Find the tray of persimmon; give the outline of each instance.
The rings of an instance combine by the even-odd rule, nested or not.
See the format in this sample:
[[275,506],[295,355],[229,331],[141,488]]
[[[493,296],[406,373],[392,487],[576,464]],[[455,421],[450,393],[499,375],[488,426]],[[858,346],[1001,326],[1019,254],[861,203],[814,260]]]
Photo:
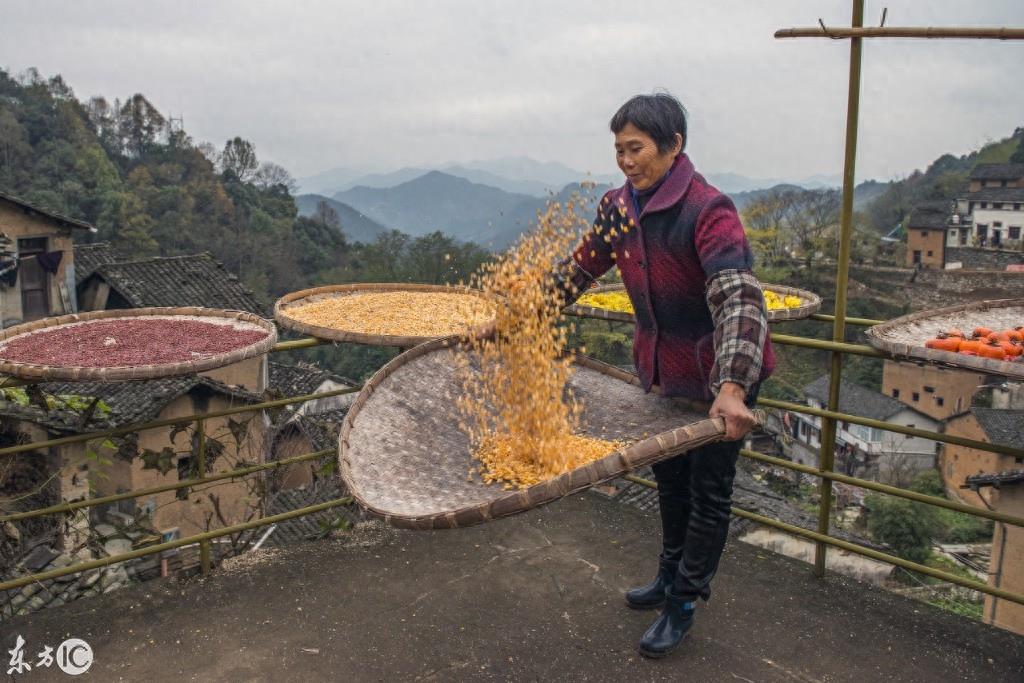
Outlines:
[[872,327],[866,333],[871,345],[900,359],[922,361],[1010,377],[1024,379],[1024,299],[1005,299],[971,303],[909,314]]

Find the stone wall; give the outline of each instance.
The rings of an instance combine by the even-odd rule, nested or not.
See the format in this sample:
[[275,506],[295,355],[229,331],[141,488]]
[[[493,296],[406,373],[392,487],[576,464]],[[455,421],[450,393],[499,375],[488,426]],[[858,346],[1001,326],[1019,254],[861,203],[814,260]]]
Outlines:
[[1008,251],[963,247],[948,247],[946,251],[946,263],[961,262],[964,270],[1005,270],[1007,265],[1016,264],[1024,264],[1024,252],[1018,251]]

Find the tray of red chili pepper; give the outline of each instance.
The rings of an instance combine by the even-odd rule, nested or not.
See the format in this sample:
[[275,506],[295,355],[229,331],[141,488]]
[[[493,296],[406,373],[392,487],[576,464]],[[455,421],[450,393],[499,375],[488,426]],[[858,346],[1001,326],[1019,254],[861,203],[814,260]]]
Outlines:
[[923,361],[1011,377],[1024,379],[1024,298],[980,302],[914,313],[874,326],[867,331],[868,340],[873,346],[889,353],[898,358]]

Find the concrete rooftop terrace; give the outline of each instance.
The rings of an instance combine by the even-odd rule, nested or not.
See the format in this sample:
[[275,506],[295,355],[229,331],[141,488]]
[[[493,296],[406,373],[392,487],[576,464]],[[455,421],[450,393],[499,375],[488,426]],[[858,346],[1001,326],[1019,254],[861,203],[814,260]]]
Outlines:
[[[84,638],[94,650],[94,663],[83,679],[101,681],[675,680],[698,681],[1024,681],[1024,638],[840,577],[814,580],[807,565],[733,541],[727,547],[711,601],[698,607],[698,622],[680,650],[665,660],[649,661],[636,654],[636,642],[656,613],[628,610],[621,595],[628,586],[650,577],[658,549],[657,517],[589,492],[516,517],[464,530],[419,533],[366,524],[347,537],[290,545],[261,561],[215,571],[205,580],[153,582],[13,619],[1,626],[4,650],[12,648],[17,633],[26,638],[26,662],[34,663],[43,643],[56,647],[66,637]],[[74,680],[54,665],[18,676],[19,681]]]

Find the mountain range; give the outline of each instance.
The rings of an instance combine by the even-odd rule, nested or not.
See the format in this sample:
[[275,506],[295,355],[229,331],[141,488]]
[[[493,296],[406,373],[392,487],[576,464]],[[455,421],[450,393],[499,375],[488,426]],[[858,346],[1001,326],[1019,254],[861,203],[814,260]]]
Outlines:
[[[594,199],[609,189],[611,185],[601,185],[583,192],[579,183],[568,183],[556,194],[541,197],[511,192],[438,171],[432,171],[389,188],[358,186],[336,193],[332,198],[314,194],[300,195],[297,200],[300,215],[313,215],[319,201],[325,201],[338,212],[343,231],[354,241],[372,241],[381,232],[392,227],[417,237],[435,231],[441,231],[461,241],[471,241],[493,250],[502,250],[514,242],[544,208],[548,201],[567,201],[576,192]],[[586,205],[582,214],[589,217],[594,207]]]

